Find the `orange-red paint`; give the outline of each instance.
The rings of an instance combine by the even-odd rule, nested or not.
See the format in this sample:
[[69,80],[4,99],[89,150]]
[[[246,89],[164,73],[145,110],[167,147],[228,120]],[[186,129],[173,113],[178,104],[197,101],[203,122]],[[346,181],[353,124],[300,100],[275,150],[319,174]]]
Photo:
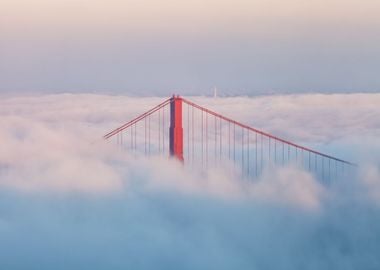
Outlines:
[[169,144],[170,150],[170,155],[174,157],[183,162],[184,161],[183,154],[183,138],[182,115],[182,98],[178,96],[173,95],[170,101],[170,140]]

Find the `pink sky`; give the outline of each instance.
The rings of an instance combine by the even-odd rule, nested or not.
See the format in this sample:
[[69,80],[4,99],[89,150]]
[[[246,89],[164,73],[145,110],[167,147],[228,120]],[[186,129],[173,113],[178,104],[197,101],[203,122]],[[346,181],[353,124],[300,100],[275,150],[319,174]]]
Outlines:
[[231,94],[251,94],[271,92],[343,92],[378,91],[380,83],[378,75],[380,48],[380,1],[360,0],[303,1],[299,0],[277,1],[272,0],[196,1],[78,0],[2,0],[0,12],[1,43],[0,48],[0,92],[18,91],[73,92],[103,91],[154,94],[167,94],[178,88],[185,93],[203,93],[216,86]]

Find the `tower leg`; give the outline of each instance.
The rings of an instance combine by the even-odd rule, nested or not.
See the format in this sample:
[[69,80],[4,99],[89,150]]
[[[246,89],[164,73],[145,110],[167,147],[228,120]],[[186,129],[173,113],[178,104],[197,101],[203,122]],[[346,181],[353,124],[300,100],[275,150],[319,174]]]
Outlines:
[[176,158],[182,162],[184,161],[183,154],[183,139],[182,116],[182,98],[178,96],[173,95],[170,104],[170,128],[169,132],[170,134],[169,139],[170,155]]

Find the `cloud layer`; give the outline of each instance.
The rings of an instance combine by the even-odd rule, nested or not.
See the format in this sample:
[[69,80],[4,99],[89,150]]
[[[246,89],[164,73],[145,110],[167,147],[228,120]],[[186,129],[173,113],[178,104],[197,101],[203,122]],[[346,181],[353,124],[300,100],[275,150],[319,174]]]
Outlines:
[[353,158],[362,165],[356,174],[327,186],[318,182],[308,173],[292,166],[276,169],[269,169],[256,181],[239,180],[233,170],[225,168],[214,168],[205,173],[191,170],[165,158],[131,157],[99,139],[103,134],[160,102],[161,98],[137,98],[87,94],[59,95],[3,97],[0,102],[0,196],[0,254],[1,268],[12,269],[84,269],[126,269],[169,269],[248,269],[377,269],[380,265],[377,254],[380,223],[379,207],[380,203],[379,143],[380,127],[378,119],[380,98],[378,94],[272,96],[249,98],[242,97],[217,99],[193,97],[189,99],[253,126],[336,155]]

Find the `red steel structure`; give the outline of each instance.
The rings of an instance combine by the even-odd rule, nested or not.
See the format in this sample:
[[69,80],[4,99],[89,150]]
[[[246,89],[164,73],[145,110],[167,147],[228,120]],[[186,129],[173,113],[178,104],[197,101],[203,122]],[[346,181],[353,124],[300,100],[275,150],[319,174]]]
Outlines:
[[183,154],[183,138],[182,115],[182,98],[178,96],[173,96],[170,101],[170,134],[169,141],[170,155],[176,158],[182,162],[184,161]]
[[110,140],[116,137],[116,143],[121,149],[135,154],[154,155],[167,155],[175,158],[187,165],[204,169],[213,166],[224,166],[228,163],[233,164],[234,169],[240,168],[242,177],[258,177],[268,169],[274,166],[282,166],[294,164],[308,171],[323,180],[330,181],[344,174],[357,165],[352,163],[294,143],[246,125],[196,104],[179,96],[174,95],[150,110],[125,124],[104,135],[104,139]]

